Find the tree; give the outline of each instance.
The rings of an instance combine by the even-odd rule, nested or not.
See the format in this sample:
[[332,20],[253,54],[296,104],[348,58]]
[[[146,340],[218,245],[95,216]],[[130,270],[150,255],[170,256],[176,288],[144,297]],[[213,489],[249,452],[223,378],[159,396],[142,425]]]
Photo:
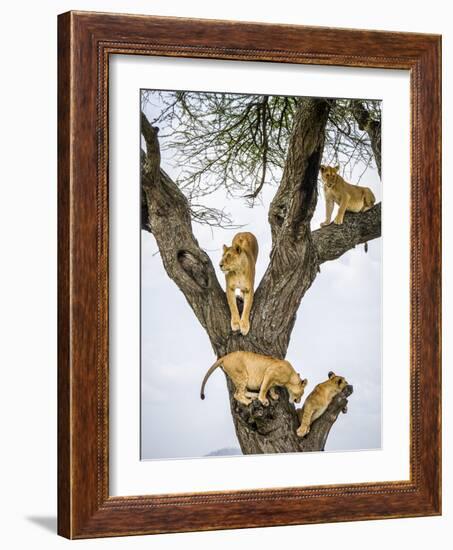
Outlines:
[[[336,155],[345,154],[352,139],[358,143],[349,158],[364,154],[378,134],[371,122],[363,125],[366,133],[373,127],[374,134],[360,135],[352,123],[358,115],[354,103],[312,98],[281,98],[273,105],[274,98],[247,96],[222,100],[218,97],[211,98],[214,109],[198,112],[200,97],[193,103],[184,93],[167,105],[160,120],[172,110],[176,114],[180,135],[187,139],[179,142],[186,156],[193,158],[201,154],[200,145],[209,133],[211,142],[205,141],[203,162],[197,164],[191,174],[184,170],[178,186],[161,168],[158,128],[152,125],[142,111],[141,130],[146,151],[142,151],[142,229],[153,232],[166,272],[183,293],[197,318],[208,334],[212,347],[218,357],[237,350],[253,351],[284,359],[301,300],[315,279],[323,262],[335,259],[355,246],[380,236],[380,203],[364,214],[346,214],[343,226],[331,225],[311,232],[310,223],[318,198],[317,178],[326,141],[337,145]],[[201,210],[194,209],[192,199],[201,195],[205,170],[220,170],[226,187],[244,194],[239,173],[245,170],[255,172],[257,184],[244,195],[252,202],[259,194],[269,173],[280,180],[268,214],[272,235],[272,249],[267,269],[256,291],[251,317],[251,330],[247,336],[231,332],[229,308],[209,257],[199,246],[192,232],[192,220],[200,221]],[[246,407],[234,399],[231,384],[228,380],[231,414],[243,454],[323,450],[331,427],[341,411],[346,411],[347,400],[353,389],[349,387],[333,401],[326,412],[314,423],[308,436],[300,440],[296,435],[297,419],[294,406],[289,404],[285,390],[279,390],[280,398],[265,408],[256,400]],[[208,221],[221,225],[226,219],[212,211]],[[190,124],[202,126],[200,133],[190,133]],[[233,105],[234,117],[228,116],[228,105]],[[372,120],[377,116],[362,103]],[[228,147],[221,149],[227,143],[233,152],[228,160]],[[374,156],[379,155],[380,167],[380,149],[373,147]],[[184,116],[189,118],[189,131],[184,124]]]

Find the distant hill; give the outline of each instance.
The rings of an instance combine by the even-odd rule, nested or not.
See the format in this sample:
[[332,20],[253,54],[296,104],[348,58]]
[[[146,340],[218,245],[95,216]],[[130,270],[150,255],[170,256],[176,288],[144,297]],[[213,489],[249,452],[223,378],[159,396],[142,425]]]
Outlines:
[[204,456],[207,456],[205,457],[214,456],[225,456],[242,455],[241,449],[237,448],[232,448],[228,447],[226,448],[222,448],[211,452]]

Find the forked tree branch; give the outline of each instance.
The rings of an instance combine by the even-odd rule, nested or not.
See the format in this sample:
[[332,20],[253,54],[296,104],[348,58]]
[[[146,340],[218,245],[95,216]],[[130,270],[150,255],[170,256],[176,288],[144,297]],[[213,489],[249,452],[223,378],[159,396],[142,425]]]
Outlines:
[[[225,296],[208,255],[201,249],[192,232],[190,208],[187,200],[176,184],[160,167],[160,156],[157,132],[142,113],[142,134],[146,143],[146,152],[142,152],[143,228],[154,234],[166,272],[183,293],[209,337],[216,355],[220,356],[238,349],[284,357],[301,299],[317,275],[320,263],[347,249],[346,237],[362,242],[364,227],[369,241],[368,223],[360,226],[346,215],[343,228],[327,228],[311,233],[310,222],[317,200],[317,176],[324,143],[324,134],[330,105],[322,100],[307,100],[300,103],[288,152],[288,163],[282,182],[272,203],[269,214],[273,237],[273,247],[268,268],[256,293],[252,315],[252,329],[246,337],[230,332],[230,315]],[[234,399],[230,380],[227,379],[233,420],[243,453],[310,451],[323,449],[329,432],[339,413],[345,406],[348,394],[336,398],[324,415],[313,424],[311,432],[302,440],[296,436],[297,420],[295,409],[285,397],[265,408],[256,400],[246,408]],[[337,245],[329,247],[329,233],[337,232]],[[282,397],[286,390],[278,389]],[[372,214],[367,213],[361,216],[369,218]]]

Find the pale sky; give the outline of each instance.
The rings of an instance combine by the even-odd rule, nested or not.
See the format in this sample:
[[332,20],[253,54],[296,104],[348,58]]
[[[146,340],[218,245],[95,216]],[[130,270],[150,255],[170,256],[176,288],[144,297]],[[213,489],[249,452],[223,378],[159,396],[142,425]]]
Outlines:
[[[230,412],[225,376],[220,369],[212,375],[206,387],[206,398],[203,402],[199,396],[201,381],[206,371],[216,359],[208,338],[181,292],[165,272],[154,238],[150,233],[142,232],[142,459],[197,457],[225,448],[239,448]],[[369,243],[367,255],[362,245],[346,253],[340,259],[322,264],[321,272],[303,298],[291,337],[287,358],[309,383],[305,392],[306,397],[317,383],[325,380],[330,369],[343,376],[354,386],[354,393],[350,396],[347,414],[340,414],[328,437],[326,451],[381,448],[381,305],[382,291],[381,238]],[[257,265],[256,288],[265,270],[269,257],[271,237],[267,219],[268,206],[277,188],[265,185],[260,203],[250,210],[242,199],[228,199],[223,191],[218,191],[205,199],[206,206],[223,206],[232,214],[235,223],[244,224],[241,230],[254,232],[258,240],[260,249]],[[224,277],[218,266],[221,256],[223,243],[229,244],[237,231],[214,228],[194,223],[193,230],[200,245],[211,258],[221,285],[225,288]],[[377,200],[381,201],[381,185],[376,171],[368,169],[360,183],[371,188]],[[311,227],[316,229],[324,218],[324,200],[321,192]],[[177,177],[177,170],[172,165],[168,153],[162,150],[162,167],[172,177]],[[157,114],[148,106],[151,120]]]

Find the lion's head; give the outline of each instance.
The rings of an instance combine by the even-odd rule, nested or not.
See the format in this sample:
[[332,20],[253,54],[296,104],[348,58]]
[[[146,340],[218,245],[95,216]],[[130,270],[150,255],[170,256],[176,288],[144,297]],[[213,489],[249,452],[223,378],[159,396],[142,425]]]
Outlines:
[[335,167],[322,165],[320,167],[321,176],[324,183],[327,187],[329,187],[333,186],[336,182],[338,174],[339,168],[339,166],[333,166]]
[[337,393],[340,393],[345,387],[349,385],[349,384],[344,377],[337,375],[332,371],[331,370],[328,374],[329,382],[337,391]]
[[223,255],[219,265],[221,269],[224,273],[233,272],[239,270],[241,267],[241,255],[244,253],[241,246],[237,245],[229,247],[223,244]]
[[302,397],[304,393],[306,385],[308,384],[308,379],[302,379],[298,373],[294,373],[291,378],[290,383],[288,387],[290,395],[290,402],[300,403]]

